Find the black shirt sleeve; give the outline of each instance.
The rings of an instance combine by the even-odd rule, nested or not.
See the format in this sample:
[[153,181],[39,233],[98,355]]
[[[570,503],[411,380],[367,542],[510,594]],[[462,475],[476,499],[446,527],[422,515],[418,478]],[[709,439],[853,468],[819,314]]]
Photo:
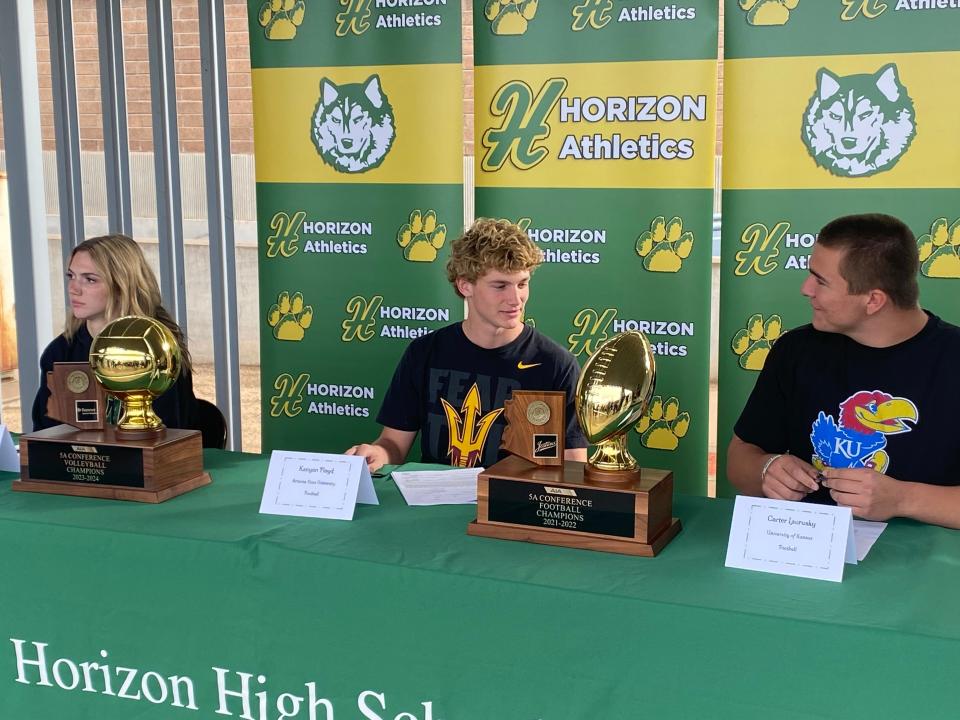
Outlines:
[[376,419],[380,425],[402,431],[415,432],[421,430],[422,380],[426,358],[422,357],[422,353],[417,352],[417,343],[408,346],[396,368]]
[[791,382],[791,365],[794,361],[794,339],[788,332],[773,345],[760,372],[755,385],[734,427],[734,433],[743,441],[757,446],[769,453],[783,453],[789,450],[789,415],[792,403]]
[[575,358],[568,356],[567,361],[563,366],[558,379],[557,389],[563,389],[567,395],[567,400],[565,410],[566,416],[565,448],[570,449],[584,448],[589,445],[577,418],[575,401],[576,395],[576,389],[580,372],[580,368]]

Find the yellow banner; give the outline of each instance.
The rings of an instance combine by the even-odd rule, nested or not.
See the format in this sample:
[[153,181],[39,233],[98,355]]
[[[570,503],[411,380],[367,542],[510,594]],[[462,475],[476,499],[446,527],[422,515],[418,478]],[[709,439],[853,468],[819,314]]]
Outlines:
[[651,188],[712,188],[714,167],[716,64],[715,60],[693,60],[549,65],[485,66],[475,70],[476,183],[480,187]]
[[960,157],[960,53],[926,52],[921,53],[728,60],[725,64],[726,101],[724,111],[724,189],[932,188],[957,186]]
[[257,69],[252,71],[256,176],[256,182],[320,183],[385,183],[460,184],[462,180],[462,153],[436,153],[436,148],[462,147],[462,70],[459,64],[401,66]]

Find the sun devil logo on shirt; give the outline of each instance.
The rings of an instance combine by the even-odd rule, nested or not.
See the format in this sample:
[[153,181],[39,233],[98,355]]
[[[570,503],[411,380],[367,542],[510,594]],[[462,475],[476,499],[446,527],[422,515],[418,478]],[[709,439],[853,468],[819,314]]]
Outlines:
[[501,407],[483,414],[478,386],[475,382],[467,393],[459,412],[447,401],[441,397],[441,401],[446,417],[449,437],[448,452],[451,466],[467,468],[476,466],[482,457],[484,445],[491,428],[499,415],[504,411]]
[[812,462],[816,468],[856,468],[867,467],[884,474],[891,461],[885,449],[888,435],[910,432],[911,428],[906,421],[916,424],[919,420],[917,408],[912,401],[876,390],[856,392],[839,405],[839,422],[835,422],[833,416],[820,411],[812,425],[810,437],[814,452]]

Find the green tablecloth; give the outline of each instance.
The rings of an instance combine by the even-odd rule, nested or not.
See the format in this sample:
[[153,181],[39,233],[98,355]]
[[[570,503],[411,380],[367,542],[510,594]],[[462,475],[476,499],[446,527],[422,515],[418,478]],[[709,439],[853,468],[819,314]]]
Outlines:
[[[953,604],[960,591],[960,533],[904,521],[893,522],[861,565],[848,567],[841,585],[723,568],[732,502],[678,496],[674,505],[685,529],[655,560],[470,537],[464,531],[476,510],[471,506],[407,507],[391,480],[375,480],[381,506],[358,506],[354,522],[308,520],[257,514],[268,458],[207,450],[206,463],[215,483],[158,506],[10,492],[8,475],[0,475],[0,539],[4,549],[0,577],[0,718],[245,718],[242,699],[218,693],[218,667],[228,690],[239,693],[245,672],[251,699],[248,718],[309,717],[309,688],[332,705],[334,718],[558,720],[572,718],[871,718],[958,717],[957,672],[960,665],[960,614]],[[22,641],[24,659],[37,659],[41,642],[51,686],[41,686],[38,666],[23,665],[25,683],[19,683],[15,640]],[[82,662],[109,665],[110,670],[91,669],[90,690],[83,692]],[[124,699],[118,666],[138,671]],[[191,680],[194,709],[174,705],[174,686],[186,706],[187,680]],[[283,692],[306,698],[295,715],[292,698],[276,702]],[[261,715],[255,692],[266,691],[267,712]],[[105,674],[111,675],[113,696],[104,691]],[[319,704],[312,718],[329,717]],[[60,659],[58,683],[52,665]]]

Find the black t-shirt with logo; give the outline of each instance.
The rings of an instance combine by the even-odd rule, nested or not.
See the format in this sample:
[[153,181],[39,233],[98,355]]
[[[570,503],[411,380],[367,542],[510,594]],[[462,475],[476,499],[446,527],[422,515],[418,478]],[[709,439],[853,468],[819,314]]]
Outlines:
[[[927,324],[915,337],[888,348],[868,348],[841,334],[821,332],[808,325],[787,332],[774,344],[734,430],[738,437],[771,453],[789,453],[816,465],[836,468],[871,467],[896,479],[945,486],[960,486],[960,329],[929,313]],[[827,490],[822,489],[806,497],[812,502],[833,503]]]
[[[502,409],[514,390],[562,390],[567,393],[565,442],[567,448],[587,447],[586,439],[576,419],[573,401],[580,368],[572,354],[531,327],[525,326],[517,339],[502,347],[487,349],[472,344],[458,322],[412,341],[399,362],[377,418],[380,425],[404,431],[420,431],[421,461],[466,467],[481,466],[488,467],[507,454],[499,450],[502,434],[506,424]],[[495,421],[483,420],[496,412]]]

